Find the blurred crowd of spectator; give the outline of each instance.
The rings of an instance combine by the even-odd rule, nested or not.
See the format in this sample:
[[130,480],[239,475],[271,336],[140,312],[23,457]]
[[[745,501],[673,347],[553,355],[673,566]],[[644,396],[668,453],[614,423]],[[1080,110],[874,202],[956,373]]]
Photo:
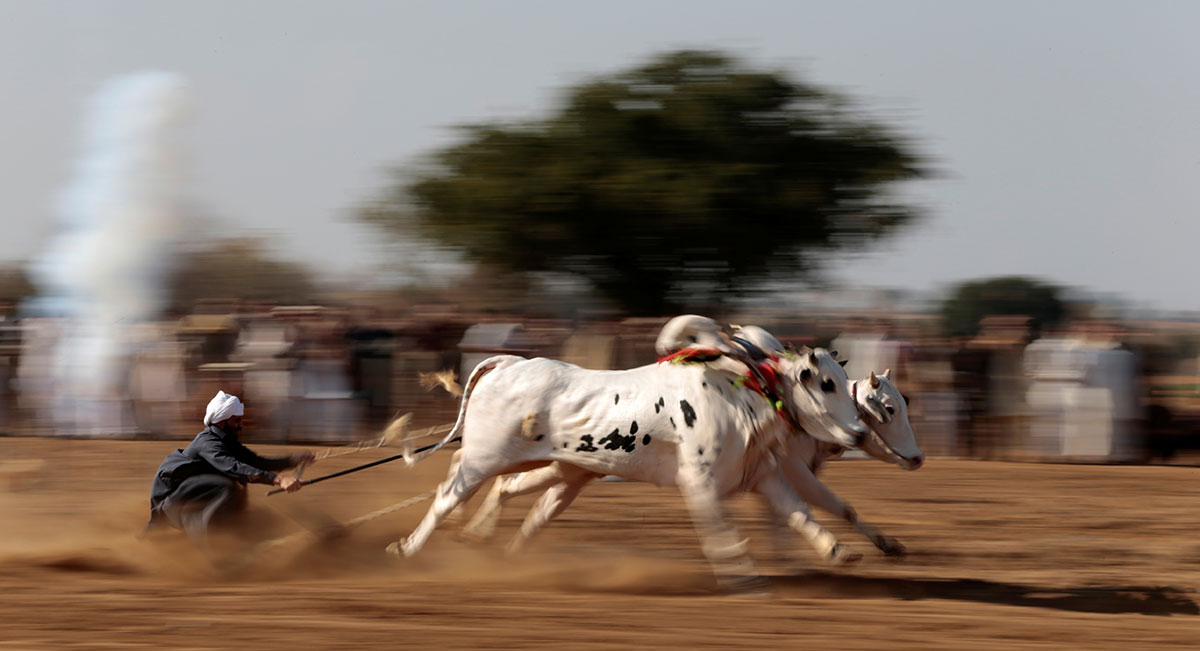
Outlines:
[[[463,313],[447,305],[411,306],[391,313],[368,307],[278,306],[211,302],[180,318],[131,328],[129,352],[121,367],[122,392],[85,427],[62,411],[63,397],[55,382],[57,320],[50,318],[17,319],[11,306],[0,308],[0,433],[187,437],[199,430],[204,404],[218,388],[242,396],[247,405],[247,433],[261,441],[346,441],[369,437],[398,413],[412,412],[415,426],[452,422],[458,405],[448,394],[425,392],[417,382],[417,373],[453,368],[464,377],[479,359],[501,352],[552,357],[591,368],[626,368],[654,362],[653,341],[666,318],[574,321]],[[740,322],[762,324],[786,343],[826,346],[839,351],[851,379],[891,369],[891,377],[910,398],[910,415],[921,443],[928,454],[997,459],[1071,459],[1116,462],[1139,461],[1195,446],[1193,414],[1200,413],[1195,351],[1183,344],[1191,333],[1191,323],[1122,323],[1109,319],[1080,319],[1038,333],[1029,317],[987,316],[974,336],[942,337],[933,316],[920,314],[807,315],[803,320],[760,311]]]

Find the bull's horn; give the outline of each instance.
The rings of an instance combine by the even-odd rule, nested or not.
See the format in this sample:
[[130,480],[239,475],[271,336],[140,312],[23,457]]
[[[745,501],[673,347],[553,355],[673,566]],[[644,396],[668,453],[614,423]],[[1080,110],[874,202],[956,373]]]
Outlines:
[[819,361],[817,355],[812,351],[808,352],[809,361],[812,365],[817,366],[819,365]]
[[873,371],[870,372],[869,383],[871,388],[875,389],[879,388],[880,384],[879,380]]
[[883,372],[882,377],[889,379],[890,379],[890,367]]

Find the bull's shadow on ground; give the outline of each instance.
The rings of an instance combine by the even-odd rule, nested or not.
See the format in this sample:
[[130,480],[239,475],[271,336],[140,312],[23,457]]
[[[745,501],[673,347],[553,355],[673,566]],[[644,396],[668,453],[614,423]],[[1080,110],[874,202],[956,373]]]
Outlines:
[[1079,587],[1043,586],[963,578],[942,578],[920,579],[900,577],[874,577],[812,571],[771,577],[772,586],[782,595],[793,597],[845,598],[891,598],[905,600],[941,599],[993,604],[1055,609],[1074,612],[1111,614],[1130,613],[1149,615],[1200,615],[1200,608],[1187,591],[1169,586],[1097,586]]

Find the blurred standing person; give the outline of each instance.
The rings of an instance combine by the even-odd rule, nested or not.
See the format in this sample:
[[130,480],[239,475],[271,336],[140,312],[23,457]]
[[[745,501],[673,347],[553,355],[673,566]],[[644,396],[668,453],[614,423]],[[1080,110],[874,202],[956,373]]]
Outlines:
[[310,451],[282,457],[261,457],[244,446],[239,439],[242,429],[243,403],[236,397],[219,390],[207,407],[204,420],[205,430],[198,434],[186,448],[177,450],[168,455],[159,467],[153,481],[150,501],[151,515],[146,532],[165,524],[184,531],[195,542],[205,544],[210,528],[231,524],[245,509],[247,500],[245,485],[249,482],[278,486],[289,492],[300,490],[301,482],[294,477],[283,477],[275,473],[316,459]]
[[16,396],[15,392],[17,372],[23,344],[19,323],[13,314],[14,306],[9,302],[0,301],[0,431],[8,431],[16,421]]
[[915,390],[910,367],[916,350],[913,339],[900,337],[894,324],[882,319],[865,326],[861,320],[832,341],[830,349],[838,351],[838,359],[847,360],[845,367],[849,378],[865,377],[872,372],[880,374],[890,369],[890,377],[899,385]]
[[1041,456],[1057,456],[1063,453],[1068,435],[1074,427],[1073,399],[1082,385],[1086,369],[1082,350],[1085,344],[1074,327],[1051,331],[1026,346],[1023,364],[1029,388],[1026,399],[1029,409],[1029,433],[1031,450]]
[[986,391],[987,354],[982,348],[975,346],[972,339],[968,337],[957,337],[952,340],[952,349],[950,361],[953,377],[953,387],[962,404],[960,412],[961,418],[957,428],[959,434],[958,453],[968,457],[974,457],[981,452],[983,421],[987,412]]
[[985,317],[981,322],[981,331],[974,343],[986,351],[986,393],[987,417],[983,434],[983,458],[988,459],[998,452],[1007,456],[1025,446],[1027,437],[1024,430],[1025,396],[1024,350],[1031,339],[1030,318],[1026,316],[1001,315]]
[[1119,326],[1110,322],[1096,322],[1088,331],[1089,336],[1088,345],[1093,350],[1085,381],[1088,386],[1102,391],[1106,394],[1108,407],[1107,420],[1109,440],[1100,442],[1103,454],[1111,461],[1132,461],[1142,455],[1139,434],[1142,418],[1140,392],[1138,387],[1139,365],[1136,354],[1122,342],[1123,333]]
[[887,369],[893,369],[893,377],[897,377],[899,383],[903,383],[903,370],[899,368],[902,344],[894,339],[891,326],[885,322],[871,323],[861,319],[852,320],[848,327],[831,342],[831,350],[838,350],[838,357],[848,361],[845,366],[848,377],[865,377],[871,372],[881,373]]

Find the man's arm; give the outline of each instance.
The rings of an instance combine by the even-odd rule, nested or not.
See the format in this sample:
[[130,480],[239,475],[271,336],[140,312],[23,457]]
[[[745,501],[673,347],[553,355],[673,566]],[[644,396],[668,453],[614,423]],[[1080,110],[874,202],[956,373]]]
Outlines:
[[278,477],[273,471],[248,462],[258,456],[251,453],[249,458],[239,452],[238,447],[245,448],[239,444],[230,445],[213,436],[200,444],[197,451],[201,457],[221,473],[230,477],[251,483],[278,484]]
[[229,452],[238,460],[248,465],[271,471],[280,471],[295,467],[303,460],[313,461],[313,453],[306,452],[280,457],[261,457],[239,441],[231,443]]

